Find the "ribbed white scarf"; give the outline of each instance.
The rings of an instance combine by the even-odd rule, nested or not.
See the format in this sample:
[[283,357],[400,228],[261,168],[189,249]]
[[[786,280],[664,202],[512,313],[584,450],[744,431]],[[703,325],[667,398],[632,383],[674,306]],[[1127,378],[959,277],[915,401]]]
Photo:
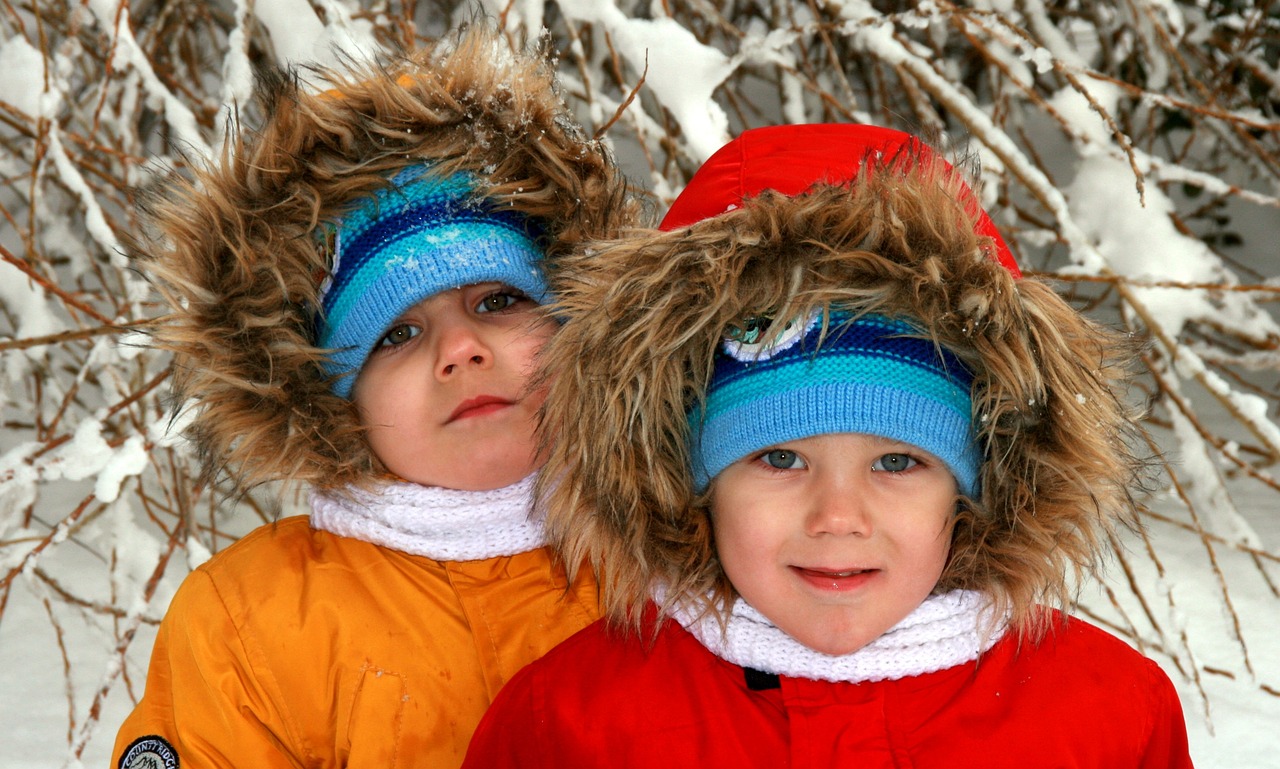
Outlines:
[[713,654],[735,664],[773,674],[826,681],[865,682],[903,678],[942,670],[974,660],[998,641],[1007,624],[1007,617],[992,621],[989,598],[978,592],[958,590],[930,597],[894,627],[868,645],[848,655],[834,656],[815,651],[795,640],[740,598],[734,604],[724,634],[715,618],[683,607],[672,609],[671,616],[700,641]]
[[352,490],[350,500],[313,490],[310,494],[311,522],[315,528],[408,553],[445,561],[466,561],[513,555],[541,547],[545,542],[542,521],[531,513],[534,474],[512,485],[491,491],[464,491],[426,486],[405,482],[391,484],[374,491]]

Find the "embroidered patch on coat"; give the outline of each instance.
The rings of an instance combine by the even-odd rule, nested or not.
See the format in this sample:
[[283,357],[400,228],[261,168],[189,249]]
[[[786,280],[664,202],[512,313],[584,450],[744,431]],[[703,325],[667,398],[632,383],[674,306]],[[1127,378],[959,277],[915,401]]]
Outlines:
[[179,769],[180,763],[176,752],[168,741],[157,735],[147,735],[132,742],[124,752],[118,764],[118,769]]

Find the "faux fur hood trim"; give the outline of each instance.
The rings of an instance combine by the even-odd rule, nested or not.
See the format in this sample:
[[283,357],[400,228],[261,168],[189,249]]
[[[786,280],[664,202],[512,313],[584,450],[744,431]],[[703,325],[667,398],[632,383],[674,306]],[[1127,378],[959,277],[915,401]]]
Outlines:
[[1116,522],[1133,520],[1133,491],[1144,465],[1131,451],[1138,435],[1125,399],[1127,353],[1132,345],[1079,314],[1044,282],[1014,277],[989,257],[990,243],[975,233],[975,215],[961,203],[959,172],[919,156],[872,163],[848,185],[819,185],[794,198],[767,191],[731,212],[674,231],[645,233],[601,244],[563,261],[554,286],[566,324],[544,352],[546,367],[556,372],[545,409],[551,453],[542,477],[550,537],[570,564],[589,562],[600,576],[606,611],[613,621],[638,627],[639,610],[656,585],[666,585],[667,605],[692,604],[715,614],[735,596],[716,558],[708,510],[710,496],[695,497],[692,486],[686,414],[697,409],[711,374],[713,355],[728,326],[750,316],[803,317],[811,310],[837,308],[921,321],[932,339],[956,353],[975,374],[972,415],[985,458],[981,472],[981,499],[965,501],[956,515],[951,559],[938,588],[987,591],[1018,632],[1036,630],[1036,602],[1067,603],[1072,572],[1091,568]]
[[190,178],[176,176],[146,196],[151,236],[135,248],[172,311],[155,332],[155,344],[174,353],[173,393],[198,411],[191,431],[209,480],[225,471],[242,490],[275,480],[299,481],[323,488],[368,484],[383,473],[368,447],[351,403],[332,394],[319,366],[324,352],[312,344],[312,315],[319,285],[329,267],[322,231],[353,201],[385,183],[393,171],[410,164],[433,161],[441,173],[469,171],[489,186],[480,192],[541,222],[549,238],[548,265],[582,241],[612,236],[635,216],[636,206],[603,145],[585,136],[557,92],[548,53],[513,54],[500,34],[475,26],[435,46],[383,64],[354,64],[349,71],[311,70],[307,75],[331,87],[319,95],[303,89],[294,70],[263,73],[256,97],[266,118],[261,127],[237,129],[219,159],[195,168]]

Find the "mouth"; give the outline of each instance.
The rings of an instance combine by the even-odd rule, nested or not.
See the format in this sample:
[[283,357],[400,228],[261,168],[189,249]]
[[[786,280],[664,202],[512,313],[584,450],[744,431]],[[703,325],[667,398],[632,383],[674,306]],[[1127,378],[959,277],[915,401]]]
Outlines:
[[853,590],[865,584],[879,573],[879,569],[863,569],[857,568],[841,569],[816,568],[791,566],[792,571],[804,582],[821,590],[839,592]]
[[495,396],[487,395],[482,395],[462,401],[447,418],[446,424],[468,419],[475,418],[498,412],[513,405],[512,401]]

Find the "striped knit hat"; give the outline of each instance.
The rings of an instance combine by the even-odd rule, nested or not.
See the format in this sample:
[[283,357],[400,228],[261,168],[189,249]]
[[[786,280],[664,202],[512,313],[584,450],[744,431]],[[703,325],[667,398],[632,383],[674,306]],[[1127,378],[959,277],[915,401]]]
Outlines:
[[[939,457],[950,468],[962,493],[975,497],[981,457],[971,419],[971,373],[948,351],[939,348],[908,323],[875,315],[858,316],[832,311],[825,339],[820,316],[789,326],[762,343],[758,338],[769,325],[768,319],[749,321],[718,352],[704,407],[690,414],[694,483],[700,492],[727,466],[751,453],[778,443],[821,434],[851,432],[874,434],[916,445]],[[664,216],[660,230],[688,228],[747,205],[768,189],[786,196],[801,196],[816,186],[845,184],[859,175],[868,163],[892,165],[913,152],[952,167],[916,137],[894,129],[860,124],[809,124],[750,128],[716,152],[698,170]],[[961,184],[961,199],[975,217],[975,232],[989,239],[988,255],[1017,277],[1021,274],[1011,251],[971,190]]]
[[843,312],[832,312],[824,335],[822,313],[791,323],[764,340],[768,320],[751,320],[729,334],[718,353],[704,408],[691,414],[693,468],[696,487],[704,491],[711,479],[735,461],[772,445],[817,435],[848,432],[877,435],[917,446],[942,459],[953,475],[962,494],[976,496],[981,456],[972,424],[970,389],[973,376],[954,355],[922,336],[919,330],[906,322],[877,315],[852,316]]
[[333,265],[326,285],[321,287],[322,311],[317,319],[316,345],[333,351],[326,362],[325,372],[333,378],[333,393],[349,399],[355,379],[371,351],[393,321],[407,309],[442,290],[491,281],[507,284],[542,304],[548,291],[538,263],[544,253],[533,225],[517,212],[499,209],[476,195],[474,178],[465,172],[441,177],[424,164],[405,168],[392,177],[390,186],[380,189],[345,214],[336,224]]

